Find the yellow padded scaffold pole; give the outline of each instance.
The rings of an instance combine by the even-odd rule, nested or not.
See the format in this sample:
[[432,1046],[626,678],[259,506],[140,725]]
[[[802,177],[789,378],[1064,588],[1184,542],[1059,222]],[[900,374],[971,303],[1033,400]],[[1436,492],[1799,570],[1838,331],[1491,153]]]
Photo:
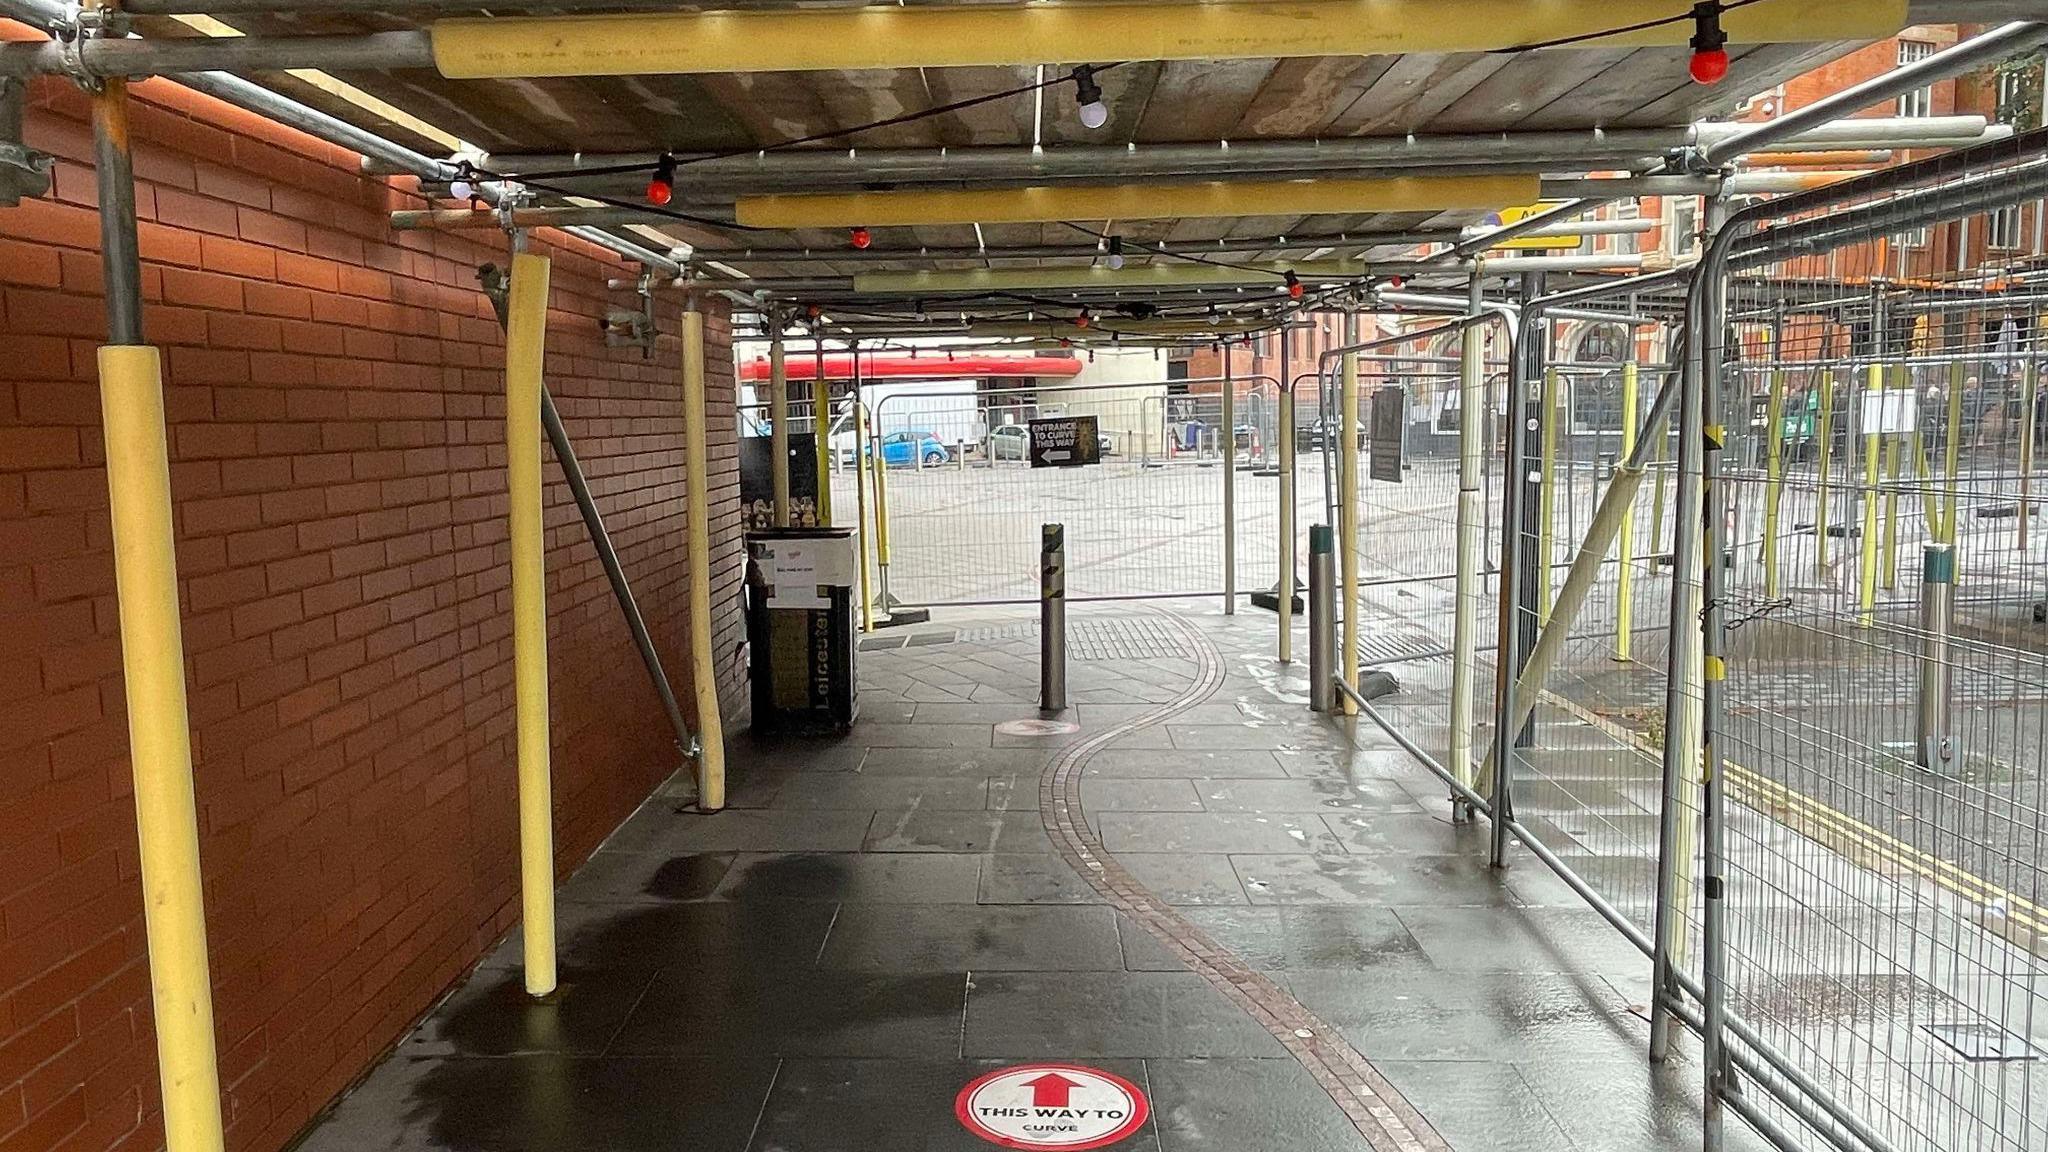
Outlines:
[[712,640],[711,581],[711,546],[709,536],[708,418],[706,411],[705,319],[693,296],[683,318],[681,367],[685,440],[685,485],[691,678],[700,742],[698,785],[699,807],[705,811],[720,811],[727,803],[723,729]]
[[546,996],[556,988],[551,771],[540,412],[550,272],[549,259],[523,251],[512,258],[506,329],[506,433],[516,713],[516,733],[525,988],[530,995]]
[[[1073,3],[1056,0],[1029,4],[837,7],[805,10],[675,12],[441,20],[431,27],[435,67],[449,79],[1011,66],[1062,60],[1216,60],[1484,52],[1570,36],[1596,37],[1590,47],[1683,46],[1693,33],[1692,0],[1548,0],[1506,5],[1495,0],[1180,0],[1164,3]],[[1753,0],[1720,15],[1721,26],[1733,44],[1883,39],[1897,33],[1907,21],[1906,0],[1819,4],[1803,0]]]
[[105,346],[98,355],[130,751],[135,793],[139,858],[167,1149],[171,1152],[221,1152],[223,1141],[189,731],[159,353],[148,346]]

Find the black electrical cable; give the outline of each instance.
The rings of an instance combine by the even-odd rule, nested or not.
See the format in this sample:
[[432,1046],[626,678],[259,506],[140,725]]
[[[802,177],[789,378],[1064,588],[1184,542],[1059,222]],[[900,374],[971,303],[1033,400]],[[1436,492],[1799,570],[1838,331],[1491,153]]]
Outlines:
[[[1694,8],[1671,16],[1652,19],[1598,31],[1515,45],[1493,50],[1492,54],[1516,54],[1571,45],[1654,28],[1697,20],[1701,14]],[[1712,5],[1713,14],[1717,15],[1763,2],[1763,0],[1722,0]]]
[[[1092,78],[1129,62],[1120,61],[1105,64],[1080,66],[1064,74],[1014,87],[844,128],[833,129],[763,145],[681,157],[665,152],[663,158],[676,167],[788,150],[806,145],[845,138],[953,113],[1071,82],[1078,84],[1083,77]],[[654,170],[658,161],[548,170],[510,177],[517,180],[547,179],[628,174]]]

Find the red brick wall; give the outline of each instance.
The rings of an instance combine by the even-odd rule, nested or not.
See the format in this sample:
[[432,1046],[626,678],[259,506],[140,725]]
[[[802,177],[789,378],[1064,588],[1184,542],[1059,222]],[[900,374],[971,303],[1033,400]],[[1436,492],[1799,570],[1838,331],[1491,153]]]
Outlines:
[[[499,234],[391,233],[385,212],[416,202],[393,186],[360,178],[355,156],[158,81],[138,86],[134,122],[148,339],[165,350],[170,447],[219,1049],[231,1148],[278,1149],[516,918],[517,887],[500,331],[472,269],[505,256]],[[161,1144],[94,358],[104,333],[89,127],[76,89],[47,82],[28,116],[29,144],[60,157],[52,198],[0,211],[0,846],[0,1152],[155,1148]],[[547,375],[681,698],[688,694],[678,351],[672,316],[657,355],[605,348],[597,327],[616,259],[551,232],[535,239],[555,259]],[[676,765],[667,730],[580,521],[550,457],[547,530],[558,866],[572,867]],[[740,552],[729,329],[721,311],[709,326],[718,652],[733,702]]]

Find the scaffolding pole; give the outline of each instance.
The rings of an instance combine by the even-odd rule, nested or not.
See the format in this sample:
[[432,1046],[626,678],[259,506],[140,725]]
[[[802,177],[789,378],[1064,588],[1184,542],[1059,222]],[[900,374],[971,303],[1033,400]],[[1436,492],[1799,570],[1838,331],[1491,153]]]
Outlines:
[[790,465],[788,431],[788,386],[782,326],[779,319],[771,317],[769,418],[771,422],[771,443],[772,523],[777,529],[790,527]]
[[[1634,541],[1634,492],[1621,509],[1618,532],[1617,599],[1617,619],[1613,659],[1619,662],[1628,662],[1632,657],[1632,640]],[[1621,464],[1617,466],[1611,485],[1622,482],[1622,469],[1633,459],[1639,439],[1639,368],[1632,357],[1622,367]],[[1639,488],[1641,468],[1637,468],[1635,486]]]
[[523,961],[526,991],[535,997],[545,996],[555,990],[554,874],[540,412],[550,273],[548,258],[520,251],[512,257],[506,333],[506,429],[522,903]]
[[125,81],[111,78],[92,98],[108,335],[98,361],[130,758],[133,776],[139,865],[167,1152],[221,1152],[223,1136],[190,736],[160,354],[143,343],[141,292]]
[[712,565],[709,519],[711,488],[709,476],[704,316],[694,295],[689,297],[683,319],[681,379],[685,448],[685,489],[688,562],[688,599],[692,689],[697,712],[699,739],[699,808],[710,813],[724,809],[726,801],[725,746],[712,640],[713,622],[710,592]]
[[1292,661],[1293,602],[1295,591],[1296,551],[1296,446],[1294,385],[1290,374],[1289,351],[1291,332],[1284,324],[1278,334],[1280,345],[1280,370],[1278,374],[1278,428],[1280,461],[1279,490],[1279,576],[1276,590],[1277,658],[1282,665]]
[[815,502],[817,526],[824,527],[833,525],[831,482],[830,416],[830,391],[826,373],[824,338],[820,335],[815,338],[816,365],[812,388],[812,418],[817,488]]
[[1223,611],[1226,616],[1235,614],[1236,590],[1235,474],[1236,470],[1235,429],[1235,384],[1230,346],[1226,342],[1222,350],[1222,387],[1221,406],[1223,475],[1222,480],[1223,519],[1222,527]]
[[[1342,632],[1340,640],[1339,674],[1344,682],[1355,687],[1359,676],[1358,630],[1358,475],[1357,420],[1359,389],[1358,362],[1356,351],[1343,353],[1339,402],[1337,459],[1339,463],[1339,550]],[[1358,344],[1358,313],[1354,307],[1345,311],[1344,331],[1346,346]],[[1348,694],[1342,704],[1346,715],[1356,715],[1357,707]]]
[[[1485,396],[1484,329],[1475,323],[1462,332],[1459,428],[1459,484],[1456,514],[1456,574],[1454,591],[1453,654],[1449,732],[1449,764],[1459,784],[1471,786],[1474,683],[1477,671],[1477,608],[1481,595],[1480,534],[1483,511],[1482,474],[1486,447],[1485,428],[1490,409]],[[1477,270],[1467,282],[1467,315],[1478,316],[1484,301],[1484,287]]]

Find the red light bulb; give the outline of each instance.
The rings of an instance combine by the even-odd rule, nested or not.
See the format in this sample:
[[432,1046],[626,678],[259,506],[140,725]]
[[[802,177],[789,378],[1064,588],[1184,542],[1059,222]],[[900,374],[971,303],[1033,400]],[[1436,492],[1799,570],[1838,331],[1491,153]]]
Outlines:
[[850,230],[849,240],[853,248],[863,250],[869,248],[872,242],[872,235],[869,229],[865,227],[856,227]]
[[657,206],[665,206],[672,200],[675,171],[675,163],[672,157],[665,154],[658,160],[656,169],[646,188],[646,200]]
[[1704,85],[1716,84],[1726,77],[1729,67],[1729,56],[1725,49],[1716,48],[1693,52],[1689,64],[1689,73],[1694,82]]

